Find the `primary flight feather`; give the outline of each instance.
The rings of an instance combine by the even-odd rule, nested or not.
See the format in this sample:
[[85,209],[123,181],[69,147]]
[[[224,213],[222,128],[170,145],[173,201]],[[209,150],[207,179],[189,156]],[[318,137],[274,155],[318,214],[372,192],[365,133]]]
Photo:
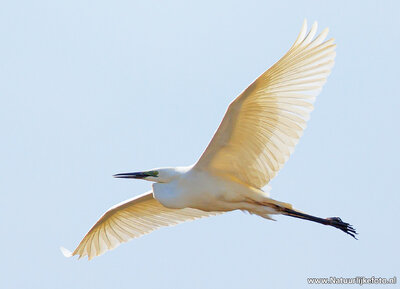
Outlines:
[[304,130],[316,96],[320,91],[334,64],[335,46],[333,39],[325,41],[329,29],[323,30],[316,38],[317,24],[313,24],[307,34],[307,22],[305,21],[295,42],[286,54],[269,69],[260,76],[231,103],[219,127],[207,148],[197,163],[190,167],[162,168],[142,172],[118,174],[114,177],[141,179],[155,182],[152,191],[123,202],[109,209],[90,230],[72,253],[62,247],[65,256],[86,256],[90,259],[134,238],[144,235],[158,228],[234,210],[242,210],[269,219],[272,214],[281,214],[333,226],[354,237],[356,233],[352,226],[337,217],[323,219],[306,214],[292,208],[290,204],[271,199],[268,193],[262,190],[277,173],[288,159]]
[[306,37],[307,26],[305,21],[296,41],[289,51],[275,64],[263,74],[232,102],[218,130],[196,166],[212,170],[216,170],[235,177],[246,184],[260,188],[266,185],[276,174],[287,160],[289,156],[300,137],[313,107],[312,103],[316,95],[323,85],[334,63],[335,53],[333,39],[323,42],[328,33],[328,29],[324,30],[317,38],[313,40],[317,27],[316,22],[312,26],[310,31]]

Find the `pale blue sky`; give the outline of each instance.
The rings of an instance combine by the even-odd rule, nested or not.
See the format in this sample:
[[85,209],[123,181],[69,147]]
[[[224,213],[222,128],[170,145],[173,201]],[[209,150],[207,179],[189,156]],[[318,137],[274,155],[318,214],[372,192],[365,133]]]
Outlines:
[[[397,1],[210,1],[80,1],[2,1],[0,12],[0,115],[1,235],[0,288],[253,288],[306,288],[306,277],[400,276],[399,194],[400,98],[399,90],[400,8]],[[307,129],[290,160],[272,183],[272,197],[292,204],[300,210],[323,217],[338,216],[353,224],[360,234],[357,241],[335,229],[308,222],[281,216],[274,222],[236,212],[160,230],[124,245],[92,261],[64,258],[59,251],[60,244],[72,250],[101,214],[112,205],[150,189],[150,183],[113,179],[111,174],[163,166],[187,165],[195,162],[208,143],[231,100],[252,81],[285,53],[297,36],[304,18],[310,21],[318,20],[321,28],[328,26],[337,43],[336,65],[316,103]]]

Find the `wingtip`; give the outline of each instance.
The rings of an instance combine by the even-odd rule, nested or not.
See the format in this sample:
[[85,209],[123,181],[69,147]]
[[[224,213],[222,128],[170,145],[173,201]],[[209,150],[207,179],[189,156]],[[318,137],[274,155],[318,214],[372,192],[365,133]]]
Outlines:
[[312,25],[313,28],[314,26],[317,31],[318,27],[318,21],[314,21]]
[[64,257],[68,258],[72,257],[72,252],[65,248],[61,246],[60,249],[62,253],[64,256]]

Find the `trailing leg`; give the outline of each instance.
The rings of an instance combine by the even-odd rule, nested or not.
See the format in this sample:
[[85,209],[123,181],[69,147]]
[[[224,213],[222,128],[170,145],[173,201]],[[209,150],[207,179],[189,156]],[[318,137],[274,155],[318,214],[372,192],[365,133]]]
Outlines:
[[316,222],[322,224],[330,226],[332,226],[339,229],[348,234],[354,238],[357,239],[355,235],[357,234],[356,230],[348,223],[343,222],[339,217],[321,218],[306,214],[295,210],[291,208],[289,208],[278,206],[271,204],[268,205],[272,206],[281,214],[310,221]]
[[357,233],[355,229],[348,223],[343,222],[339,217],[321,218],[306,214],[296,211],[291,209],[283,208],[281,212],[282,214],[293,217],[311,221],[319,223],[326,225],[332,226],[339,229],[348,234],[354,238],[357,239],[355,236]]

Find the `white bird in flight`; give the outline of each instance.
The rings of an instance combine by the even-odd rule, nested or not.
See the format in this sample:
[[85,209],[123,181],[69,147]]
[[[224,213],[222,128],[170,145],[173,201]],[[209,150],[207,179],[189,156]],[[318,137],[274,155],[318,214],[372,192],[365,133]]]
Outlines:
[[321,89],[334,64],[335,48],[334,39],[325,40],[328,33],[327,28],[314,38],[317,30],[316,21],[307,34],[307,24],[305,20],[296,41],[285,55],[269,69],[260,76],[231,103],[220,125],[208,146],[196,164],[187,167],[161,168],[140,172],[117,174],[113,177],[139,179],[154,182],[150,191],[111,207],[89,231],[73,252],[60,248],[66,257],[76,255],[80,257],[87,256],[89,260],[106,252],[131,239],[139,237],[161,227],[175,225],[182,222],[215,215],[234,210],[243,210],[270,220],[272,215],[279,214],[316,222],[335,227],[354,237],[357,233],[350,224],[344,222],[338,217],[320,218],[295,210],[290,204],[271,199],[268,185],[266,191],[262,190],[278,172],[288,159],[304,130],[316,96]]

